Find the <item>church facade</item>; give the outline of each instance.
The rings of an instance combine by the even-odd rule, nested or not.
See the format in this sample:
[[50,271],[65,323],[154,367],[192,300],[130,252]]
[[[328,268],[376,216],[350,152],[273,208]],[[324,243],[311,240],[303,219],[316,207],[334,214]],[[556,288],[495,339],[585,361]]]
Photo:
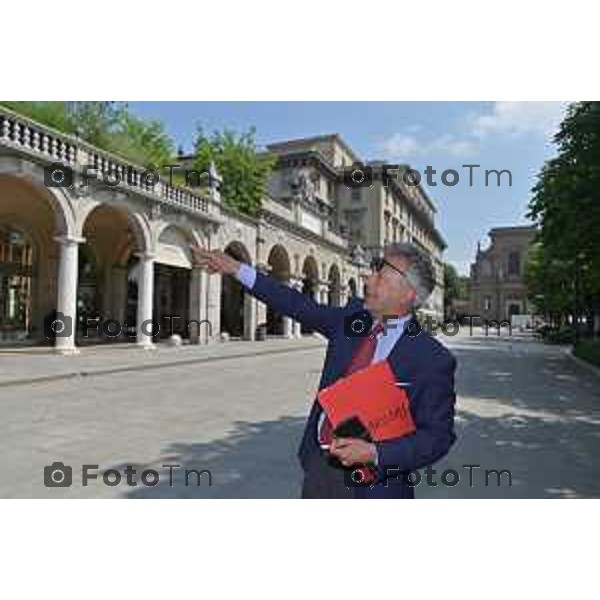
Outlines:
[[470,310],[471,314],[480,316],[484,319],[497,321],[510,320],[513,315],[533,314],[534,308],[527,297],[527,292],[523,277],[528,251],[536,232],[536,228],[532,226],[517,226],[513,227],[496,227],[489,231],[490,245],[483,251],[478,243],[475,261],[470,268]]

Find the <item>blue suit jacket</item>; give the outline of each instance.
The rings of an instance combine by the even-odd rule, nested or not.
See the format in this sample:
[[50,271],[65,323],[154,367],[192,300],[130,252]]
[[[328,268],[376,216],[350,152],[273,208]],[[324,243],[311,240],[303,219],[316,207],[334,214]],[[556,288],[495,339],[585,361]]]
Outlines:
[[[455,358],[439,341],[423,331],[418,335],[411,337],[405,333],[390,352],[388,359],[398,382],[405,384],[404,389],[408,395],[410,408],[416,427],[414,435],[376,443],[379,460],[378,482],[371,487],[356,487],[356,496],[360,498],[414,498],[414,487],[406,484],[403,474],[430,465],[445,455],[455,440],[454,425],[455,390],[454,385]],[[319,386],[319,390],[332,384],[342,376],[348,366],[360,338],[348,338],[344,332],[344,318],[364,308],[362,299],[352,298],[345,307],[331,307],[317,303],[310,297],[279,282],[273,278],[259,272],[250,293],[279,313],[289,316],[324,335],[329,341]],[[316,399],[311,408],[298,453],[301,464],[305,470],[312,453],[320,452],[317,440],[317,425],[321,409]]]

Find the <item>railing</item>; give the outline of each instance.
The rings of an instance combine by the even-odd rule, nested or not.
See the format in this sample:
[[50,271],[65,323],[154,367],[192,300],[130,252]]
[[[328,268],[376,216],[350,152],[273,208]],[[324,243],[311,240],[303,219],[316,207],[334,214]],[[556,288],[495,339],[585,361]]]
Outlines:
[[325,239],[339,246],[347,246],[349,240],[348,235],[344,234],[338,229],[330,229],[326,227],[324,233]]
[[208,213],[211,199],[194,193],[188,189],[171,185],[161,180],[154,184],[149,182],[149,177],[143,176],[148,171],[142,167],[128,164],[118,157],[94,147],[72,136],[54,130],[0,106],[0,145],[16,149],[52,162],[60,162],[76,171],[82,171],[86,166],[97,171],[98,177],[112,179],[118,174],[120,181],[115,187],[133,188],[141,194],[195,213]]

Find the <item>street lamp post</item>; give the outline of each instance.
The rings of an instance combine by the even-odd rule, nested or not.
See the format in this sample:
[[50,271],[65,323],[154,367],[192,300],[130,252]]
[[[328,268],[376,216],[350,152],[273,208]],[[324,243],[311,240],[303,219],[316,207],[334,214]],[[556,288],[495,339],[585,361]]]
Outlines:
[[586,256],[584,252],[577,253],[575,258],[574,283],[574,344],[577,345],[579,341],[580,337],[579,323],[580,317],[581,271],[586,269],[586,265],[582,265],[582,261],[584,261]]
[[579,341],[579,278],[579,255],[577,255],[575,260],[574,279],[574,345],[576,346]]
[[502,319],[500,301],[501,297],[501,293],[500,288],[503,275],[502,267],[500,265],[496,273],[496,297],[497,295],[496,310],[497,310],[496,317],[497,322],[500,323]]
[[548,318],[548,315],[546,313],[546,307],[545,298],[544,294],[538,294],[534,296],[535,300],[535,309],[537,314],[536,316],[540,314],[545,322]]

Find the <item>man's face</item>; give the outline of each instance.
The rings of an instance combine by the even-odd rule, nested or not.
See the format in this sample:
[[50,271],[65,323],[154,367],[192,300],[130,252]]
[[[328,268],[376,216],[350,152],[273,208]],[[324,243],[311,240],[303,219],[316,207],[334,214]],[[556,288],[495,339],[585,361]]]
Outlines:
[[[382,316],[403,316],[409,312],[409,308],[416,296],[415,290],[408,281],[406,277],[388,265],[384,265],[382,269],[369,275],[366,284],[365,307],[374,314]],[[409,265],[405,259],[384,254],[384,259],[402,272],[406,271]]]

